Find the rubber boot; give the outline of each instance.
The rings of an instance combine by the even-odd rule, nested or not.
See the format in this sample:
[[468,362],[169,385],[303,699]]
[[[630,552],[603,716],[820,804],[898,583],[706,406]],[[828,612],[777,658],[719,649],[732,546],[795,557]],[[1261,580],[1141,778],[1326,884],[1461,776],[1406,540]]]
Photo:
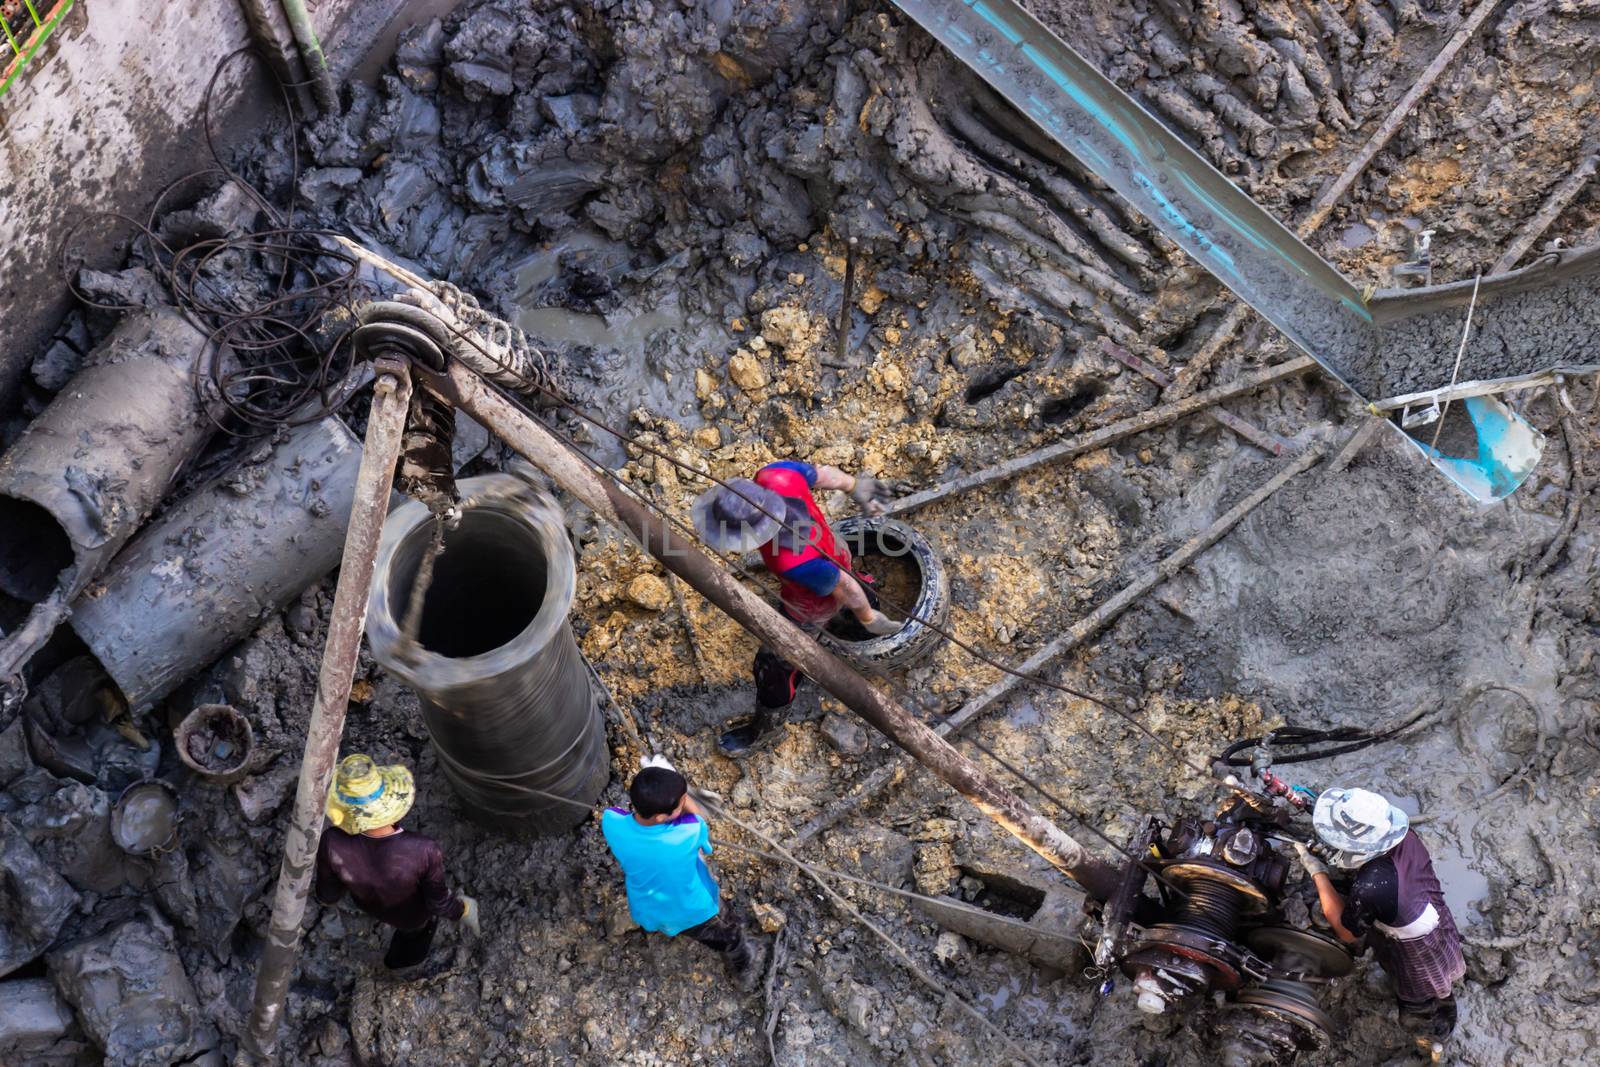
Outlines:
[[758,706],[754,714],[730,720],[718,741],[719,748],[725,755],[735,758],[742,758],[756,749],[771,736],[774,717],[769,710]]

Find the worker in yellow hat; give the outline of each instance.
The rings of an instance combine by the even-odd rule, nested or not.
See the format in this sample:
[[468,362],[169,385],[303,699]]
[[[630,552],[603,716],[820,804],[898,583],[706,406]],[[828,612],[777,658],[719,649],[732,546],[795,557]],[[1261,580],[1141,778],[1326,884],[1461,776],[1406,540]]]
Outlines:
[[384,962],[391,971],[414,967],[426,959],[440,919],[459,921],[476,935],[480,933],[478,906],[473,898],[451,893],[446,882],[442,849],[433,838],[407,831],[397,825],[412,807],[415,794],[413,775],[403,764],[379,766],[370,756],[357,754],[345,757],[339,765],[325,807],[332,826],[324,831],[318,848],[315,889],[318,900],[325,905],[335,905],[347,892],[364,913],[395,927]]

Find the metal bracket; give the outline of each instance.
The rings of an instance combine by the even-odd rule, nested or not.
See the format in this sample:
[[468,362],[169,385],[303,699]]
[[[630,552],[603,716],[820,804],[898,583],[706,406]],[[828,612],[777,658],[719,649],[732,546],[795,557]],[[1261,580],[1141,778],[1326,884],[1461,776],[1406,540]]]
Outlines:
[[1402,408],[1401,415],[1401,427],[1407,430],[1422,426],[1430,425],[1438,420],[1442,415],[1442,411],[1437,394],[1427,398],[1427,405],[1414,410],[1409,404]]

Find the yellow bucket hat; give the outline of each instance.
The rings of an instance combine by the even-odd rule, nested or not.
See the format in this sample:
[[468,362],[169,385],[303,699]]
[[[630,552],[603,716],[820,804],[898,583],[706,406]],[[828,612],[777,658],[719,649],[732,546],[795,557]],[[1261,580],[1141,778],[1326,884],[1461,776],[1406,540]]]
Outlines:
[[347,833],[356,834],[397,823],[413,805],[415,790],[413,776],[405,765],[378,766],[368,755],[354,754],[346,757],[339,764],[326,802],[326,812],[333,825]]

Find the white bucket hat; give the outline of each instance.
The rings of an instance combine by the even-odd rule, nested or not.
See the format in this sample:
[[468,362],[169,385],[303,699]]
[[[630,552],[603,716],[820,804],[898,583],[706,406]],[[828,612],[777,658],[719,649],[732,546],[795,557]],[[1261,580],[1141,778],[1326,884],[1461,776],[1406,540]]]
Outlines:
[[1313,811],[1313,826],[1320,840],[1331,850],[1330,863],[1346,869],[1356,868],[1396,847],[1409,831],[1409,817],[1380,794],[1362,789],[1332,788],[1321,792]]

